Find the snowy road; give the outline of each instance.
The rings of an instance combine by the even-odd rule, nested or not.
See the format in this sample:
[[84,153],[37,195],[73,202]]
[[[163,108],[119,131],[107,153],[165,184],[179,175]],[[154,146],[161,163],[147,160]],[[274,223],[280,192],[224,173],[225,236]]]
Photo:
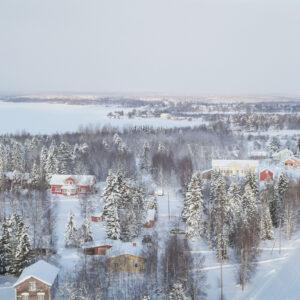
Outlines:
[[300,299],[300,279],[299,275],[300,265],[300,238],[295,243],[294,248],[289,254],[284,264],[282,264],[282,267],[278,269],[274,269],[269,272],[268,276],[266,276],[264,281],[257,286],[248,294],[247,299],[256,300],[288,300]]

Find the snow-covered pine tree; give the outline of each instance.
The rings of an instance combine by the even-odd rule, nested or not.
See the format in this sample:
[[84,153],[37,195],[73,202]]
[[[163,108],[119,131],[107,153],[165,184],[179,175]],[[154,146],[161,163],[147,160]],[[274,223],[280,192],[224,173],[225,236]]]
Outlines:
[[58,152],[57,149],[56,145],[53,143],[52,143],[48,151],[48,153],[45,167],[46,175],[47,180],[51,180],[50,179],[53,174],[58,174],[59,172]]
[[270,140],[269,148],[271,153],[275,153],[275,152],[279,151],[280,147],[281,146],[279,141],[277,137],[272,137],[271,142]]
[[2,174],[7,171],[6,166],[6,147],[2,144],[0,144],[0,174]]
[[122,194],[120,187],[120,184],[118,176],[114,174],[110,171],[106,180],[106,186],[104,190],[103,196],[104,202],[103,215],[106,221],[106,232],[108,237],[114,239],[119,239],[120,235],[120,226],[118,212],[118,208]]
[[261,202],[260,222],[261,222],[260,229],[260,236],[262,240],[269,240],[273,238],[273,231],[272,218],[271,218],[269,202],[270,202],[268,189],[266,190],[261,193],[260,197],[261,199],[260,204]]
[[187,237],[192,238],[199,237],[203,231],[203,205],[202,188],[201,173],[195,173],[192,177],[190,182],[188,186],[184,201],[184,207],[182,213],[182,217],[185,221],[187,226]]
[[4,274],[11,268],[11,264],[13,260],[13,252],[12,243],[11,245],[12,238],[10,224],[9,219],[5,218],[2,223],[2,229],[0,243],[0,274]]
[[120,237],[121,232],[120,225],[119,216],[117,207],[113,206],[115,207],[111,207],[111,211],[109,213],[105,218],[106,222],[106,229],[107,237],[114,240],[118,240]]
[[230,240],[232,243],[238,233],[239,227],[239,222],[241,217],[242,211],[241,195],[241,191],[239,186],[236,182],[232,182],[230,186],[229,187],[227,194],[229,204],[228,215],[228,227]]
[[140,164],[139,162],[140,168],[140,169],[145,171],[148,172],[150,171],[151,164],[150,155],[150,147],[148,142],[145,142],[143,146],[143,150],[142,154],[140,158]]
[[65,142],[61,142],[61,143],[58,149],[58,153],[59,169],[59,173],[62,174],[73,174],[73,170],[74,168],[73,163],[74,163],[72,151],[70,145]]
[[31,174],[31,184],[33,188],[38,188],[41,184],[41,177],[40,168],[37,163],[36,161],[35,161],[32,167]]
[[212,231],[212,243],[216,250],[218,259],[226,259],[227,255],[229,240],[229,208],[230,210],[226,189],[226,184],[224,179],[222,175],[219,175],[216,179],[214,185],[213,200],[211,214],[211,223],[210,227]]
[[74,215],[71,211],[68,223],[66,227],[65,234],[65,246],[68,247],[77,247],[78,245],[78,232],[75,221]]
[[251,188],[253,192],[255,197],[257,198],[259,193],[258,185],[257,181],[257,177],[255,173],[253,172],[248,172],[245,177],[245,181],[244,186],[249,185]]
[[30,250],[30,244],[28,235],[26,227],[24,223],[22,222],[20,227],[20,231],[19,235],[18,242],[15,254],[14,261],[12,269],[13,269],[13,274],[18,275],[22,272],[25,267],[29,265],[31,261]]
[[20,144],[17,142],[13,142],[11,152],[11,156],[12,170],[21,172],[22,173],[24,172],[25,166],[25,156],[24,149],[21,144]]
[[169,300],[185,300],[186,298],[184,288],[182,283],[181,282],[178,282],[174,283],[170,291],[169,296]]
[[91,233],[90,223],[88,219],[85,219],[83,224],[82,225],[79,230],[79,242],[81,245],[87,242],[93,241],[92,232]]

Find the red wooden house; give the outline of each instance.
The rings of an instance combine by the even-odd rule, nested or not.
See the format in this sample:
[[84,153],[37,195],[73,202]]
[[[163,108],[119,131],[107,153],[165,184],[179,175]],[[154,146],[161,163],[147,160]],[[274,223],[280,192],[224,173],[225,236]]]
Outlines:
[[273,172],[267,169],[263,169],[265,170],[260,171],[259,176],[259,180],[262,181],[266,181],[273,180]]
[[89,243],[85,243],[82,247],[84,253],[88,255],[106,255],[106,251],[112,247],[113,246],[108,244],[97,242],[87,242]]
[[52,194],[65,195],[69,196],[78,195],[83,195],[91,193],[94,191],[94,186],[96,182],[95,176],[91,175],[54,175],[51,177],[50,184]]
[[96,214],[92,214],[90,218],[92,222],[102,222],[104,220],[103,215],[102,213],[98,213]]

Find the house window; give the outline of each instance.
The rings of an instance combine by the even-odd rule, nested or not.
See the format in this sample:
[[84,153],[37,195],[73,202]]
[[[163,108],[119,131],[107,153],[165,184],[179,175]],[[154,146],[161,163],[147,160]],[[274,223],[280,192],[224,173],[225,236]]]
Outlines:
[[134,267],[135,265],[135,268],[138,268],[138,263],[135,263]]
[[45,293],[37,293],[37,300],[44,300],[45,298]]
[[29,293],[22,293],[21,295],[21,299],[24,300],[29,300]]
[[34,281],[30,282],[29,283],[29,291],[36,291],[36,282]]
[[118,267],[118,264],[117,263],[113,264],[115,265],[115,269],[119,268]]

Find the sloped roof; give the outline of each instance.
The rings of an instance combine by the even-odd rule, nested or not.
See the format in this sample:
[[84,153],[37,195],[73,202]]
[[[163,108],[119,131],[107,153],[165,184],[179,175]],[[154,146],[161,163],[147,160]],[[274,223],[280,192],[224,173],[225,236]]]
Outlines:
[[95,176],[93,175],[67,175],[53,174],[50,180],[50,185],[64,185],[66,180],[70,178],[74,179],[74,182],[79,185],[93,185],[95,182]]
[[235,166],[237,165],[242,167],[255,166],[255,167],[258,165],[259,161],[257,160],[212,160],[212,166],[213,168],[218,167],[226,167]]
[[109,257],[124,255],[129,255],[138,256],[142,257],[142,247],[141,247],[138,242],[135,247],[133,244],[135,242],[130,242],[114,241],[112,245],[112,248],[109,249],[107,253]]
[[33,277],[41,281],[49,286],[52,286],[59,272],[59,269],[51,264],[50,264],[43,260],[39,260],[39,261],[35,263],[24,269],[20,276],[14,285],[15,286],[19,285],[22,282],[26,280],[31,277]]

